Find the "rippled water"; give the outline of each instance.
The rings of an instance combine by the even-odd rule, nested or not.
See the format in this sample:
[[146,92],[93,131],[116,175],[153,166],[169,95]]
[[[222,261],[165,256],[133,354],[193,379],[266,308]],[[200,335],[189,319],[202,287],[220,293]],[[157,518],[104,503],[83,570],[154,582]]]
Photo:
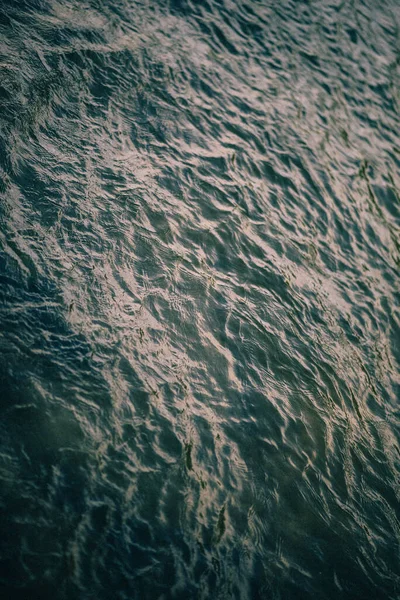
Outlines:
[[211,599],[395,599],[400,597],[400,277],[400,4],[386,0],[241,1],[2,0],[0,11],[0,349],[0,507],[0,577],[3,598],[124,600]]

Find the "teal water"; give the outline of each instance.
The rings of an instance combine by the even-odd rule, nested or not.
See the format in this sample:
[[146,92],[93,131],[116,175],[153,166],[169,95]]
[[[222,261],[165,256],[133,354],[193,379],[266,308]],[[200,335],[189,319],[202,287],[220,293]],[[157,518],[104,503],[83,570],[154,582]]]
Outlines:
[[400,6],[398,1],[353,0],[265,1],[1,0],[0,9],[0,598],[23,600],[199,600],[400,599],[400,168]]

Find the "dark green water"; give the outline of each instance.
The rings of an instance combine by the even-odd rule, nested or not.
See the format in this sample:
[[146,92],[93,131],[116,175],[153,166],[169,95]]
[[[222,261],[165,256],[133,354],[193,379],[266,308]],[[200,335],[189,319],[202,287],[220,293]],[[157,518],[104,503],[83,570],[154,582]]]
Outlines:
[[383,0],[244,1],[0,0],[0,596],[2,600],[199,600],[400,599],[400,170],[400,3]]

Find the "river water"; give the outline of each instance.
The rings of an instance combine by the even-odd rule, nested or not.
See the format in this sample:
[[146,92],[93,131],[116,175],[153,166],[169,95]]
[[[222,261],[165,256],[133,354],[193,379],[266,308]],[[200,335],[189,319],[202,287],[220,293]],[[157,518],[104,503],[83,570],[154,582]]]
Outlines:
[[262,1],[2,0],[0,7],[0,581],[2,599],[191,600],[398,599],[400,595],[400,234],[400,6],[398,1],[356,0]]

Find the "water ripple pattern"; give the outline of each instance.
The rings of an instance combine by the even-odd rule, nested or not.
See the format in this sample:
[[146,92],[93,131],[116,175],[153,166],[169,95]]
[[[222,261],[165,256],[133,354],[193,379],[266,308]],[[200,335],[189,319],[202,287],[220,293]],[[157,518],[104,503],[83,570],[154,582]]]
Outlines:
[[397,600],[400,596],[400,170],[400,12],[398,0],[295,0],[157,0],[2,0],[0,10],[0,585],[3,599],[79,600],[308,600]]

